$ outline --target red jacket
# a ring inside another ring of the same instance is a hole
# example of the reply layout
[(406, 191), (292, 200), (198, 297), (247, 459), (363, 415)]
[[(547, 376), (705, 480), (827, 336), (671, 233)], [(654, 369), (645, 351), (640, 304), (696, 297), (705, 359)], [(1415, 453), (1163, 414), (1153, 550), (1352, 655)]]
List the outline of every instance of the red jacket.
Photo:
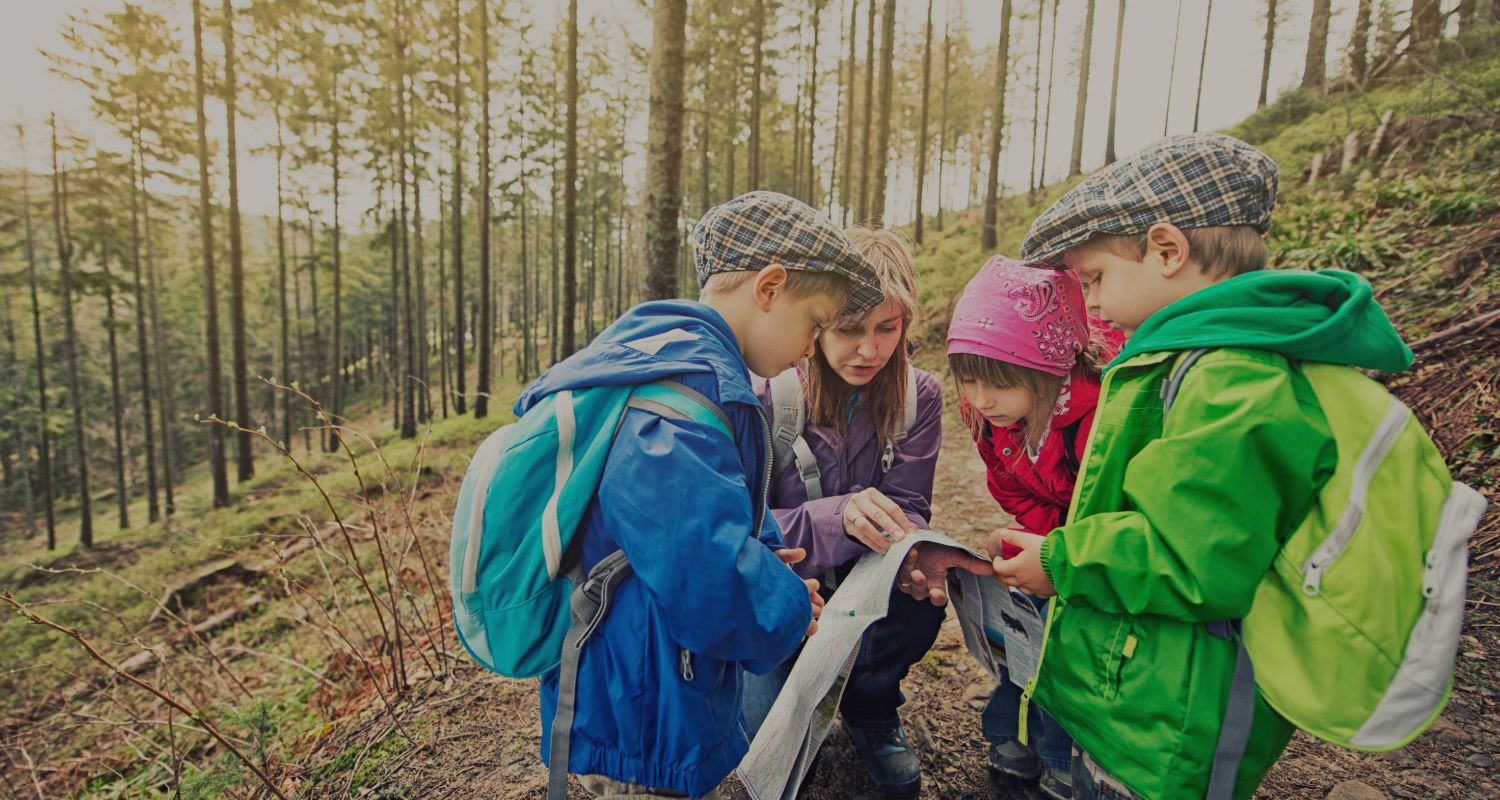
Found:
[[(1072, 497), (1078, 469), (1084, 457), (1099, 395), (1099, 379), (1080, 367), (1075, 369), (1055, 416), (1035, 462), (1026, 456), (1020, 424), (997, 430), (985, 423), (978, 449), (987, 469), (987, 487), (1004, 510), (1016, 518), (1015, 527), (1044, 536), (1064, 522)], [(1070, 442), (1073, 451), (1070, 459), (1066, 453)], [(1006, 556), (1014, 555), (1007, 549)]]

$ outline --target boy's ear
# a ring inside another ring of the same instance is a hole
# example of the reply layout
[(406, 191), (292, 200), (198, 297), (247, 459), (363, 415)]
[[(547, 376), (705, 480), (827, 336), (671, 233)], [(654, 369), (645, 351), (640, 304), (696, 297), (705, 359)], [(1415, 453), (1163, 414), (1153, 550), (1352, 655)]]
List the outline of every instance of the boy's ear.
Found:
[(1187, 264), (1191, 256), (1191, 247), (1183, 231), (1173, 224), (1166, 222), (1159, 222), (1152, 225), (1146, 233), (1147, 249), (1147, 261), (1157, 261), (1164, 277), (1174, 277)]
[(752, 283), (753, 295), (756, 306), (762, 311), (768, 311), (774, 300), (785, 292), (788, 278), (788, 270), (781, 264), (774, 263), (759, 271)]

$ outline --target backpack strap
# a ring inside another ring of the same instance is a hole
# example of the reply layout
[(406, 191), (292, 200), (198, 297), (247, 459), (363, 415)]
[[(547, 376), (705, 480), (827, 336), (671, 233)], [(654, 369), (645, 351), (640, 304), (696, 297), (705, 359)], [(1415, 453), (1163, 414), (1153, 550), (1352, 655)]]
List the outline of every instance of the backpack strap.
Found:
[[(1211, 636), (1235, 642), (1237, 650), (1235, 664), (1225, 711), (1216, 745), (1209, 782), (1204, 800), (1232, 800), (1239, 767), (1244, 756), (1254, 719), (1256, 691), (1253, 665), (1243, 640), (1238, 619), (1204, 623)], [(1187, 372), (1210, 349), (1201, 347), (1180, 354), (1161, 390), (1164, 419), (1169, 414)]]
[(1077, 439), (1082, 420), (1071, 425), (1064, 427), (1059, 431), (1064, 446), (1063, 457), (1064, 464), (1076, 475), (1080, 471), (1081, 463), (1077, 454)]
[(608, 613), (610, 595), (618, 584), (634, 572), (623, 550), (616, 550), (596, 564), (584, 579), (581, 568), (575, 565), (567, 576), (574, 581), (575, 587), (570, 597), (571, 626), (563, 642), (556, 707), (552, 728), (549, 756), (548, 800), (566, 800), (571, 731), (576, 705), (577, 674), (583, 646)]
[(1253, 666), (1244, 642), (1239, 620), (1206, 622), (1209, 633), (1215, 637), (1234, 641), (1237, 646), (1236, 660), (1227, 703), (1216, 746), (1209, 783), (1204, 800), (1232, 800), (1239, 767), (1244, 756), (1254, 719), (1256, 690)]
[[(634, 572), (623, 550), (617, 550), (600, 560), (585, 577), (580, 564), (574, 563), (564, 575), (575, 585), (569, 600), (571, 623), (562, 646), (557, 699), (549, 753), (548, 800), (566, 800), (571, 732), (577, 700), (577, 677), (582, 648), (609, 612), (611, 595), (619, 584)], [(677, 381), (662, 380), (636, 386), (625, 405), (669, 419), (694, 421), (719, 430), (733, 440), (733, 429), (725, 412), (709, 398)]]
[(1160, 394), (1163, 404), (1163, 418), (1169, 413), (1171, 406), (1174, 402), (1188, 370), (1203, 356), (1209, 352), (1209, 348), (1200, 348), (1180, 353), (1167, 379), (1163, 382)]
[(917, 409), (917, 394), (916, 369), (908, 366), (903, 411), (903, 426), (896, 434), (893, 440), (888, 440), (883, 450), (881, 461), (881, 470), (882, 474), (888, 473), (894, 464), (895, 449), (905, 443), (916, 421)]
[(800, 377), (794, 367), (783, 372), (770, 380), (772, 420), (773, 469), (778, 473), (790, 459), (795, 465), (805, 488), (809, 500), (821, 499), (824, 495), (821, 483), (821, 469), (803, 435), (807, 416), (805, 398)]

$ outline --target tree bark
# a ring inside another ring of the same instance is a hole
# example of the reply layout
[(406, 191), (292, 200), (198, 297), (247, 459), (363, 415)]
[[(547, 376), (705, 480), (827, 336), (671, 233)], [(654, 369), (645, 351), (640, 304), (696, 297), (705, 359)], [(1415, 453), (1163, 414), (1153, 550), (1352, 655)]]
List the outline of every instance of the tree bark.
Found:
[[(215, 273), (205, 103), (205, 83), (200, 0), (192, 0), (195, 65), (196, 127), (199, 183), (199, 210), (206, 338), (206, 375), (209, 415), (221, 420), (224, 416), (220, 351), (217, 290)], [(213, 486), (212, 502), (215, 508), (227, 507), (229, 503), (228, 482), (224, 443), (224, 426), (217, 424), (207, 424), (210, 468)]]
[(869, 196), (871, 145), (870, 139), (875, 108), (874, 96), (875, 54), (875, 29), (876, 13), (874, 0), (867, 0), (868, 13), (867, 29), (866, 68), (864, 91), (864, 111), (859, 162), (861, 166), (860, 171), (859, 196), (855, 224), (865, 224), (868, 220), (870, 207)]
[(73, 303), (72, 249), (67, 222), (66, 176), (60, 171), (59, 164), (55, 114), (51, 119), (52, 145), (52, 173), (54, 230), (60, 271), (58, 291), (63, 302), (65, 326), (65, 348), (68, 371), (68, 381), (73, 420), (75, 452), (79, 479), (80, 547), (91, 548), (93, 543), (93, 524), (89, 478), (78, 368), (78, 344)]
[(147, 334), (147, 319), (141, 253), (140, 218), (141, 196), (145, 191), (139, 178), (138, 159), (143, 158), (143, 149), (140, 138), (141, 106), (139, 94), (135, 98), (135, 111), (132, 127), (132, 148), (130, 169), (131, 185), (131, 261), (135, 310), (136, 346), (144, 428), (143, 442), (146, 465), (148, 505), (148, 522), (153, 523), (159, 521), (161, 514), (158, 496), (158, 481), (154, 441), (152, 433), (153, 415), (150, 357)]
[(1049, 63), (1045, 107), (1043, 121), (1041, 163), (1039, 167), (1037, 182), (1039, 188), (1046, 183), (1047, 161), (1050, 142), (1050, 127), (1052, 103), (1057, 51), (1058, 15), (1060, 0), (1053, 0), (1052, 7), (1052, 13), (1053, 25), (1050, 37), (1049, 50)]
[(1371, 0), (1358, 0), (1350, 42), (1350, 59), (1352, 76), (1356, 82), (1362, 84), (1368, 73), (1368, 45), (1371, 23)]
[(765, 26), (765, 0), (756, 0), (754, 8), (754, 18), (752, 81), (748, 159), (749, 190), (761, 189), (762, 168), (761, 145), (762, 76), (763, 70)]
[[(1200, 61), (1194, 113), (1193, 132), (1198, 132), (1200, 125), (1200, 116), (1202, 95), (1212, 13), (1213, 0), (1208, 0)], [(1328, 2), (1328, 0), (1315, 0), (1315, 2)]]
[(1118, 93), (1126, 4), (1125, 0), (1119, 0), (1115, 48), (1112, 73), (1109, 118), (1105, 158), (1105, 165), (1112, 164), (1116, 159), (1116, 130), (1118, 99)]
[(110, 256), (105, 245), (100, 246), (100, 261), (105, 291), (106, 327), (108, 344), (110, 371), (111, 405), (113, 421), (114, 459), (119, 527), (122, 531), (129, 528), (128, 511), (129, 490), (126, 483), (123, 411), (120, 386), (117, 326), (114, 304), (114, 281), (109, 265)]
[(577, 175), (578, 47), (577, 0), (569, 0), (568, 13), (568, 46), (565, 99), (566, 105), (565, 141), (564, 214), (563, 226), (564, 246), (563, 304), (562, 359), (569, 356), (576, 350), (575, 341), (577, 291), (576, 268), (577, 246)]
[(1180, 35), (1183, 0), (1179, 0), (1177, 14), (1174, 29), (1172, 52), (1169, 69), (1169, 77), (1166, 94), (1166, 102), (1163, 121), (1163, 137), (1167, 136), (1169, 123), (1175, 77), (1175, 68), (1180, 42)]
[[(1445, 15), (1441, 12), (1441, 0), (1412, 0), (1410, 44), (1417, 45), (1438, 41), (1441, 37)], [(1324, 0), (1314, 0), (1319, 3)]]
[(1069, 176), (1076, 176), (1082, 174), (1082, 161), (1084, 128), (1090, 75), (1095, 6), (1095, 0), (1087, 0), (1078, 89), (1075, 111), (1072, 151)]
[(1005, 124), (1005, 105), (1009, 58), (1010, 27), (1012, 14), (1012, 0), (1002, 0), (1001, 26), (996, 67), (995, 101), (989, 156), (981, 247), (985, 252), (993, 252), (997, 246), (997, 220), (999, 185), (1000, 155)]
[(914, 241), (917, 246), (921, 246), (923, 242), (924, 207), (923, 203), (925, 181), (927, 174), (928, 105), (930, 84), (932, 31), (932, 0), (928, 0), (924, 40), (920, 121), (919, 126), (920, 132), (916, 144), (918, 151), (918, 161), (916, 187), (916, 211), (914, 223)]
[(951, 75), (951, 42), (950, 37), (949, 12), (945, 10), (945, 24), (943, 50), (943, 73), (939, 139), (938, 140), (938, 170), (936, 187), (937, 207), (934, 225), (935, 230), (943, 230), (944, 197), (944, 172), (949, 143), (948, 138), (949, 106), (949, 83)]
[[(278, 304), (280, 319), (280, 379), (285, 382), (292, 380), (290, 357), (290, 318), (287, 304), (288, 286), (288, 276), (286, 250), (284, 194), (284, 153), (285, 149), (282, 112), (279, 102), (273, 109), (276, 131), (276, 222), (278, 289)], [(282, 418), (282, 443), (285, 448), (291, 448), (292, 423), (291, 410), (291, 392), (282, 391), (279, 398)]]
[[(331, 131), (330, 153), (332, 185), (332, 300), (333, 308), (332, 331), (332, 402), (330, 410), (335, 418), (329, 422), (337, 422), (344, 412), (342, 317), (341, 205), (341, 145), (338, 86), (341, 69), (335, 68), (330, 89)], [(325, 438), (324, 448), (328, 452), (337, 452), (337, 436), (330, 435)]]
[[(1264, 47), (1261, 76), (1257, 107), (1264, 107), (1268, 101), (1268, 88), (1277, 23), (1277, 0), (1267, 0), (1267, 8), (1266, 15), (1267, 25), (1264, 40)], [(1368, 0), (1361, 0), (1362, 4)]]
[(856, 91), (857, 69), (857, 40), (858, 4), (857, 0), (851, 0), (848, 58), (848, 108), (845, 123), (845, 157), (846, 165), (842, 176), (840, 202), (842, 223), (847, 226), (854, 198), (851, 194), (851, 177), (856, 162), (854, 148), (855, 117), (857, 105)]
[(252, 438), (249, 431), (255, 427), (249, 404), (243, 259), (238, 189), (238, 168), (236, 128), (236, 102), (237, 88), (235, 71), (232, 0), (222, 0), (222, 15), (225, 77), (224, 98), (226, 110), (229, 209), (231, 343), (232, 355), (232, 381), (235, 403), (235, 421), (240, 429), (235, 433), (237, 480), (244, 482), (254, 476)]
[(653, 35), (650, 59), (650, 101), (647, 151), (645, 259), (647, 266), (647, 298), (653, 300), (676, 297), (677, 230), (681, 199), (684, 58), (687, 0), (653, 0)]
[[(490, 103), (490, 38), (488, 4), (487, 0), (480, 0), (481, 76), (481, 145), (479, 234), (480, 238), (480, 320), (478, 338), (478, 372), (474, 413), (476, 419), (486, 418), (488, 411), (493, 357), (494, 301), (492, 296), (491, 269), (491, 167), (490, 158), (491, 136)], [(576, 27), (576, 0), (570, 0), (570, 19)]]
[[(1030, 160), (1029, 191), (1033, 196), (1039, 187), (1037, 174), (1038, 154), (1038, 136), (1041, 123), (1041, 110), (1040, 106), (1042, 71), (1042, 44), (1046, 5), (1045, 0), (1038, 0), (1038, 18), (1035, 47), (1035, 74), (1033, 98), (1033, 118)], [(945, 104), (946, 102), (946, 85), (945, 87)], [(1054, 29), (1057, 24), (1054, 19)]]
[(1325, 77), (1326, 54), (1331, 10), (1331, 0), (1313, 0), (1308, 44), (1306, 52), (1301, 87), (1310, 89), (1322, 87)]
[(891, 125), (893, 90), (895, 9), (897, 0), (885, 0), (885, 6), (882, 16), (882, 52), (880, 70), (880, 123), (877, 148), (874, 154), (875, 162), (875, 173), (871, 204), (868, 217), (871, 225), (877, 228), (884, 226), (884, 218), (888, 164), (890, 157)]
[[(47, 529), (47, 550), (56, 548), (56, 522), (50, 435), (47, 424), (48, 414), (48, 402), (45, 364), (46, 354), (42, 333), (34, 234), (30, 213), (31, 203), (29, 192), (29, 169), (24, 163), (20, 169), (21, 185), (21, 201), (24, 231), (28, 286), (31, 300), (36, 370), (38, 385), (39, 422), (38, 437), (42, 473), (41, 480), (43, 491)], [(24, 155), (24, 138), (21, 149)], [(24, 130), (17, 126), (18, 133)]]

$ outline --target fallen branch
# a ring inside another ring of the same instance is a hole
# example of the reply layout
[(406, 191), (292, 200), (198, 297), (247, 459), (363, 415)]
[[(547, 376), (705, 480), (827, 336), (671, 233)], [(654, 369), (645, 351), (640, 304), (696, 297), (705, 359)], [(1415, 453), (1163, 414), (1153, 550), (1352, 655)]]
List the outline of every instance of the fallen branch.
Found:
[(117, 675), (152, 694), (198, 723), (217, 741), (226, 747), (236, 758), (253, 772), (271, 793), (282, 800), (289, 800), (271, 778), (251, 759), (242, 752), (200, 712), (190, 708), (155, 686), (124, 671), (101, 653), (78, 631), (40, 616), (18, 600), (8, 591), (0, 591), (0, 598), (34, 623), (53, 629), (75, 640), (95, 660)]
[(1500, 319), (1500, 310), (1495, 310), (1463, 323), (1448, 328), (1425, 337), (1411, 344), (1410, 348), (1414, 353), (1431, 348), (1446, 341), (1482, 330)]

